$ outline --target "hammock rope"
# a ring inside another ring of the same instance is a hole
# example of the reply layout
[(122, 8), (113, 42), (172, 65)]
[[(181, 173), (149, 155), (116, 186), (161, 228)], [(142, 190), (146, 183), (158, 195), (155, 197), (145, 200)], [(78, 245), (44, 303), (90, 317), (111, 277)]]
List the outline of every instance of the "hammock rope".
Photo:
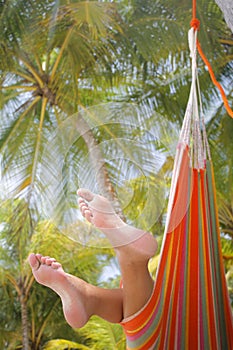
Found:
[[(215, 86), (219, 89), (225, 108), (229, 115), (229, 116), (233, 118), (233, 111), (230, 106), (224, 90), (222, 86), (217, 80), (211, 65), (209, 61), (205, 55), (201, 47), (201, 45), (198, 39), (197, 40), (196, 44), (200, 56), (207, 67), (212, 81)], [(193, 7), (192, 14), (193, 12), (191, 23), (190, 21), (190, 26), (196, 31), (198, 31), (200, 27), (200, 22), (196, 17), (196, 0), (193, 0)]]

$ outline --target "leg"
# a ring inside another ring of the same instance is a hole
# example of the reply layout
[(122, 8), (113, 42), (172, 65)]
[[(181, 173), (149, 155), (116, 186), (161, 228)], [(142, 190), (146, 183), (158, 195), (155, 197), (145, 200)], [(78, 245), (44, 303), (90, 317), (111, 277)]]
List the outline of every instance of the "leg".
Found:
[(110, 203), (103, 196), (95, 195), (86, 189), (80, 189), (77, 194), (81, 197), (79, 200), (79, 205), (82, 213), (85, 218), (94, 225), (103, 231), (109, 239), (110, 243), (114, 246), (121, 269), (123, 286), (123, 314), (124, 318), (132, 315), (141, 309), (151, 296), (154, 284), (148, 270), (148, 260), (154, 255), (157, 248), (157, 243), (153, 236), (148, 233), (125, 224), (115, 213)]
[(89, 284), (78, 278), (69, 274), (65, 273), (60, 263), (56, 262), (55, 259), (48, 257), (44, 257), (39, 254), (30, 254), (29, 260), (35, 279), (41, 284), (51, 288), (53, 290), (59, 295), (62, 301), (64, 315), (68, 323), (75, 328), (81, 328), (93, 314), (97, 315), (111, 322), (117, 323), (122, 320), (122, 306), (123, 294), (121, 289), (110, 290), (99, 288)]
[(123, 223), (115, 213), (109, 202), (103, 197), (95, 195), (88, 191), (84, 190), (78, 190), (81, 197), (79, 201), (81, 211), (84, 216), (97, 227), (101, 228), (115, 248), (121, 269), (123, 285), (123, 289), (108, 290), (99, 288), (91, 285), (75, 277), (65, 273), (60, 264), (50, 257), (43, 257), (38, 254), (31, 254), (29, 257), (29, 262), (36, 280), (40, 283), (53, 289), (61, 298), (65, 317), (68, 323), (74, 328), (83, 326), (93, 314), (95, 314), (111, 322), (119, 322), (124, 318), (133, 314), (142, 308), (148, 300), (152, 292), (153, 286), (153, 282), (147, 269), (148, 261), (155, 253), (157, 246), (157, 242), (150, 234), (138, 229), (129, 226)]

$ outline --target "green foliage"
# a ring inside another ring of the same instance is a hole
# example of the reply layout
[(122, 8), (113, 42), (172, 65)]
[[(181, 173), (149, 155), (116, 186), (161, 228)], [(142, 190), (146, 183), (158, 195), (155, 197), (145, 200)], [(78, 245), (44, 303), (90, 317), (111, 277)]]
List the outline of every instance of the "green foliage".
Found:
[(42, 349), (45, 350), (55, 350), (53, 349), (60, 350), (72, 350), (76, 349), (83, 350), (88, 350), (89, 348), (89, 347), (84, 345), (73, 342), (68, 340), (59, 339), (56, 339), (49, 341), (44, 345)]
[[(37, 349), (51, 338), (62, 337), (68, 337), (80, 343), (80, 337), (66, 324), (63, 314), (60, 300), (56, 294), (50, 290), (33, 282), (31, 271), (27, 262), (27, 257), (29, 252), (36, 251), (56, 257), (58, 261), (62, 261), (66, 271), (78, 276), (91, 283), (97, 284), (103, 267), (111, 256), (111, 252), (106, 250), (85, 248), (76, 242), (63, 235), (50, 223), (42, 221), (35, 225), (33, 234), (29, 234), (29, 231), (25, 229), (30, 226), (31, 220), (29, 216), (30, 212), (24, 200), (6, 201), (1, 207), (0, 215), (1, 221), (0, 242), (1, 240), (0, 268), (1, 272), (0, 276), (1, 312), (0, 322), (1, 334), (0, 340), (1, 348), (14, 349), (21, 344), (22, 335), (21, 324), (21, 313), (20, 296), (24, 294), (28, 309), (28, 315), (31, 329), (30, 340), (33, 345)], [(25, 215), (22, 214), (21, 206), (25, 207)], [(82, 338), (81, 343), (86, 341)]]
[(233, 309), (233, 268), (232, 263), (228, 272), (227, 271), (226, 277), (228, 288), (230, 298), (232, 307)]
[(79, 334), (87, 338), (87, 344), (90, 349), (94, 349), (103, 350), (107, 349), (112, 350), (124, 350), (126, 345), (125, 343), (125, 339), (122, 327), (120, 325), (112, 324), (101, 319), (97, 317), (92, 317), (89, 321), (83, 328), (78, 331)]

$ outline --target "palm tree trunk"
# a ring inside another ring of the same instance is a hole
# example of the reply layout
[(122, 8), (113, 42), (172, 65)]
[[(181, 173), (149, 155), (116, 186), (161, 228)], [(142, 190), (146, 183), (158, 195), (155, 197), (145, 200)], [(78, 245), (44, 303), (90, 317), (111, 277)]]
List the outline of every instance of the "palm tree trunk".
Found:
[(23, 286), (21, 289), (21, 292), (19, 297), (21, 308), (21, 312), (22, 330), (22, 349), (25, 350), (30, 350), (29, 337), (29, 331), (28, 320), (27, 305), (24, 290)]
[(93, 171), (95, 174), (98, 186), (100, 190), (101, 194), (111, 201), (113, 205), (115, 210), (122, 219), (123, 220), (125, 219), (119, 202), (114, 188), (109, 177), (107, 168), (106, 167), (106, 163), (103, 156), (100, 148), (87, 122), (79, 115), (77, 126), (78, 130), (82, 136), (88, 148), (89, 152), (89, 158), (93, 168)]
[(232, 0), (215, 0), (217, 4), (220, 8), (222, 11), (224, 15), (225, 20), (227, 24), (233, 33), (233, 4)]

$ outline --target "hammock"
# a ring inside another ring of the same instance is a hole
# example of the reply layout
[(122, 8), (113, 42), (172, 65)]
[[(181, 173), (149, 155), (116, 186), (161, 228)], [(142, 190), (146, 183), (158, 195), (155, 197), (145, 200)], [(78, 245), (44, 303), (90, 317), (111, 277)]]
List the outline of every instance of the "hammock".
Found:
[(138, 339), (141, 343), (131, 349), (179, 349), (207, 350), (211, 349), (222, 350), (233, 349), (233, 325), (231, 308), (227, 288), (221, 251), (219, 225), (217, 215), (214, 175), (204, 124), (199, 115), (201, 108), (196, 60), (197, 31), (192, 27), (189, 32), (189, 41), (192, 60), (192, 81), (189, 99), (180, 136), (175, 159), (165, 232), (160, 261), (157, 273), (154, 291), (152, 297), (143, 310), (143, 315), (140, 315), (140, 324), (151, 324), (154, 332), (146, 335), (147, 329), (139, 328), (139, 315), (125, 329), (128, 347), (131, 350), (130, 343)]

